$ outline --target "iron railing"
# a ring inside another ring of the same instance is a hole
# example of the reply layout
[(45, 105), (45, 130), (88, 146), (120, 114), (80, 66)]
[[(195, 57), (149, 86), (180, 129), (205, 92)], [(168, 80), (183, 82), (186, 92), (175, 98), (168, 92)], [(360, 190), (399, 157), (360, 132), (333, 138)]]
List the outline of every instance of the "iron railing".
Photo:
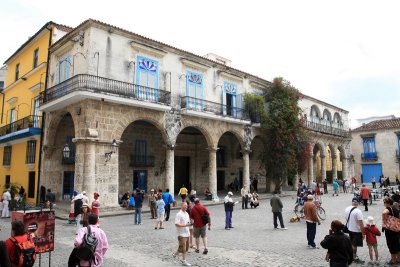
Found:
[(154, 167), (155, 165), (155, 157), (153, 156), (139, 155), (135, 154), (131, 154), (130, 157), (130, 166), (141, 167)]
[(185, 108), (190, 110), (213, 113), (213, 114), (235, 118), (243, 120), (249, 120), (250, 118), (248, 112), (243, 109), (221, 104), (222, 103), (217, 103), (201, 99), (185, 96), (183, 97), (181, 97), (181, 108)]
[(171, 93), (167, 91), (120, 81), (86, 74), (81, 74), (73, 76), (73, 77), (54, 86), (41, 93), (40, 100), (40, 104), (44, 104), (76, 91), (85, 91), (127, 98), (161, 104), (170, 105), (171, 99)]
[(344, 137), (350, 137), (350, 132), (345, 130), (341, 128), (333, 127), (331, 125), (327, 125), (310, 121), (307, 121), (306, 123), (306, 127), (314, 131), (329, 134)]
[(40, 128), (41, 126), (41, 116), (31, 115), (28, 116), (6, 125), (0, 128), (0, 136), (3, 136), (7, 134), (11, 133), (28, 128)]
[(361, 156), (362, 160), (372, 160), (376, 161), (378, 158), (378, 153), (376, 152), (367, 152), (365, 153), (361, 153)]

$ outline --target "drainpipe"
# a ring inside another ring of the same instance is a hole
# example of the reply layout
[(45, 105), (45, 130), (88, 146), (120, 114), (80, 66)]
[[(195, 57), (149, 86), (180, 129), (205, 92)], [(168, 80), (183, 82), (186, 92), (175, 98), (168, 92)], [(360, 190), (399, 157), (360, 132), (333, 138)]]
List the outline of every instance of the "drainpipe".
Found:
[[(36, 204), (38, 204), (40, 199), (40, 189), (41, 183), (40, 185), (41, 171), (42, 156), (43, 142), (44, 129), (45, 121), (45, 112), (42, 112), (41, 132), (40, 137), (39, 157), (38, 164), (38, 178), (37, 189), (36, 193), (37, 197)], [(48, 49), (47, 61), (46, 70), (45, 84), (44, 88), (44, 92), (46, 92), (47, 88), (48, 78), (48, 74), (50, 62), (50, 50)], [(48, 47), (49, 49), (52, 43), (53, 26), (51, 22), (49, 22), (46, 28), (50, 33)], [(47, 27), (50, 26), (50, 29)], [(3, 100), (4, 102), (4, 97)]]
[(3, 89), (0, 93), (2, 96), (2, 108), (1, 113), (1, 117), (0, 121), (2, 125), (3, 122), (4, 110), (5, 94), (3, 93)]

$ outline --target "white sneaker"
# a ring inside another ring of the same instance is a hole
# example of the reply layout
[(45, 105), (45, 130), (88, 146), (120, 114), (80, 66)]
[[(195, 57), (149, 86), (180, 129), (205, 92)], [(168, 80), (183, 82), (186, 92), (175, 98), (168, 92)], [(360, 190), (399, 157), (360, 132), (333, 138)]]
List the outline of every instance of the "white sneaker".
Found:
[(283, 228), (279, 228), (282, 230), (287, 230), (289, 229), (285, 227)]
[(185, 260), (186, 261), (182, 261), (182, 265), (185, 266), (191, 266), (191, 264), (189, 263)]

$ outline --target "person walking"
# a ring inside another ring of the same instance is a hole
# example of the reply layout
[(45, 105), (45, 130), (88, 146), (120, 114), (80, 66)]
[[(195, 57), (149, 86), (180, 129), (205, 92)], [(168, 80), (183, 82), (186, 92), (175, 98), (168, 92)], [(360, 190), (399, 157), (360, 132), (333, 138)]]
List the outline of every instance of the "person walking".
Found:
[(334, 180), (332, 184), (333, 192), (333, 196), (336, 194), (337, 197), (339, 193), (339, 185), (337, 180)]
[(248, 199), (249, 189), (248, 191), (247, 186), (243, 186), (242, 190), (241, 188), (242, 204), (242, 209), (248, 209)]
[[(400, 233), (398, 232), (393, 231), (384, 227), (383, 227), (382, 231), (385, 233), (386, 243), (388, 248), (391, 255), (391, 259), (389, 262), (390, 265), (393, 265), (400, 264), (400, 238), (399, 240)], [(384, 221), (387, 216), (392, 216), (398, 218), (400, 217), (399, 211), (397, 209), (393, 208), (393, 200), (390, 198), (386, 198), (383, 200), (385, 208), (382, 214), (382, 221)]]
[(210, 230), (211, 222), (210, 214), (206, 207), (201, 204), (200, 203), (200, 199), (196, 198), (194, 202), (195, 206), (191, 209), (190, 214), (190, 219), (192, 220), (193, 224), (193, 235), (195, 239), (196, 245), (196, 253), (199, 253), (200, 243), (200, 236), (201, 236), (203, 243), (204, 247), (203, 254), (207, 254), (208, 252), (207, 241), (206, 231), (207, 225)]
[(185, 266), (191, 266), (191, 264), (186, 261), (186, 257), (189, 247), (189, 234), (190, 236), (189, 228), (190, 224), (191, 226), (189, 215), (186, 211), (187, 207), (187, 204), (188, 203), (184, 202), (181, 204), (181, 208), (175, 217), (175, 225), (177, 230), (178, 238), (178, 248), (175, 253), (174, 252), (172, 257), (177, 258), (180, 253), (182, 254), (182, 264)]
[(154, 189), (151, 189), (150, 192), (150, 194), (148, 194), (148, 203), (150, 210), (151, 215), (151, 219), (156, 219), (157, 214), (157, 210), (156, 206), (157, 196)]
[(345, 209), (345, 217), (347, 222), (346, 224), (349, 231), (349, 236), (352, 244), (354, 263), (364, 263), (364, 261), (360, 260), (357, 255), (357, 247), (363, 247), (363, 239), (365, 236), (363, 235), (364, 229), (363, 216), (362, 211), (358, 208), (359, 204), (359, 198), (355, 197), (352, 200), (352, 205)]
[(3, 202), (2, 217), (3, 218), (8, 218), (10, 217), (9, 208), (9, 204), (11, 200), (11, 195), (10, 193), (11, 189), (9, 188), (3, 193), (2, 198)]
[[(102, 265), (105, 253), (108, 249), (108, 242), (107, 237), (105, 233), (101, 228), (97, 227), (98, 221), (98, 215), (90, 213), (88, 217), (88, 221), (89, 225), (86, 227), (80, 229), (75, 239), (74, 245), (74, 249), (72, 251), (68, 261), (68, 267), (74, 267), (78, 266), (83, 267), (89, 266), (94, 267), (98, 267)], [(94, 258), (90, 261), (79, 260), (76, 256), (76, 252), (78, 248), (83, 242), (83, 240), (88, 232), (88, 228), (90, 228), (90, 232), (95, 236), (98, 242), (96, 248), (94, 255)]]
[(320, 244), (323, 248), (328, 250), (327, 255), (327, 260), (329, 261), (330, 267), (348, 267), (352, 263), (353, 259), (353, 252), (351, 242), (348, 236), (344, 234), (342, 230), (343, 229), (343, 225), (339, 220), (335, 220), (331, 222), (331, 228), (328, 236), (327, 234)]
[(74, 201), (74, 215), (76, 222), (77, 229), (76, 230), (76, 235), (81, 227), (82, 227), (80, 223), (82, 219), (82, 207), (83, 203), (82, 198), (82, 194), (79, 194), (75, 196)]
[(234, 207), (236, 203), (235, 202), (234, 203), (232, 198), (233, 194), (230, 190), (227, 195), (224, 199), (225, 220), (225, 230), (231, 230), (229, 229), (234, 228), (232, 225), (232, 219), (233, 207)]
[(255, 176), (254, 175), (252, 185), (253, 185), (253, 189), (256, 193), (258, 190), (258, 178), (259, 177)]
[(89, 197), (88, 199), (86, 191), (82, 191), (82, 202), (88, 204), (89, 206)]
[(370, 192), (369, 188), (363, 183), (361, 188), (360, 191), (360, 196), (363, 202), (365, 209), (365, 211), (368, 211), (368, 203)]
[(141, 188), (136, 188), (136, 192), (134, 196), (135, 204), (135, 213), (134, 217), (135, 225), (142, 225), (142, 212), (143, 198), (143, 194), (140, 189)]
[[(363, 234), (364, 234), (366, 238), (366, 242), (368, 247), (370, 259), (370, 263), (373, 264), (378, 263), (379, 253), (378, 255), (377, 240), (377, 236), (381, 236), (381, 232), (379, 230), (375, 225), (374, 218), (370, 215), (367, 219), (366, 225), (364, 228)], [(375, 262), (374, 259), (374, 253), (375, 255)]]
[(326, 179), (323, 181), (324, 194), (328, 194), (328, 183)]
[(169, 189), (167, 187), (166, 192), (162, 193), (162, 197), (164, 201), (165, 205), (165, 217), (166, 215), (165, 221), (168, 221), (170, 216), (170, 213), (171, 205), (174, 201), (173, 196), (169, 193)]
[(155, 228), (156, 230), (158, 226), (159, 228), (157, 229), (164, 229), (163, 224), (165, 213), (165, 203), (163, 199), (162, 198), (161, 194), (158, 194), (157, 197), (156, 207), (157, 211), (157, 222)]
[(181, 196), (182, 202), (185, 202), (186, 197), (188, 193), (188, 189), (184, 186), (186, 185), (182, 185), (182, 186), (179, 191), (178, 195)]
[(375, 189), (376, 189), (376, 181), (375, 176), (372, 176), (371, 178), (372, 188)]
[[(25, 226), (23, 222), (20, 220), (16, 220), (11, 223), (11, 237), (5, 241), (5, 243), (8, 253), (9, 259), (11, 263), (11, 266), (14, 267), (22, 266), (22, 262), (20, 262), (20, 259), (19, 250), (17, 250), (17, 244), (19, 244), (24, 243), (30, 240), (32, 240), (28, 235), (25, 230)], [(32, 257), (31, 260), (35, 260)]]
[(307, 227), (307, 236), (308, 246), (310, 249), (314, 249), (318, 248), (315, 243), (316, 227), (317, 224), (320, 225), (320, 221), (317, 215), (316, 205), (314, 203), (314, 198), (311, 194), (307, 196), (307, 201), (304, 205), (304, 213), (306, 221)]
[(287, 229), (284, 225), (282, 214), (283, 205), (281, 200), (279, 196), (277, 191), (275, 191), (273, 192), (273, 196), (270, 200), (270, 205), (272, 209), (273, 215), (273, 219), (274, 229), (278, 229), (278, 226), (277, 219), (279, 219), (281, 229), (283, 230), (287, 230)]
[(99, 215), (99, 213), (100, 203), (98, 199), (100, 195), (96, 192), (94, 194), (94, 200), (91, 205), (91, 212), (97, 215), (98, 217)]

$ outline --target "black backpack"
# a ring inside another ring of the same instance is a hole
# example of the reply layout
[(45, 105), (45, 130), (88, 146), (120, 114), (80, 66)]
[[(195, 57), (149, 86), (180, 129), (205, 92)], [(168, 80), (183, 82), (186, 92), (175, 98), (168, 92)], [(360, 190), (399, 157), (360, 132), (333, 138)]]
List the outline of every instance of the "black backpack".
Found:
[(77, 248), (76, 257), (81, 260), (88, 261), (92, 261), (95, 257), (95, 253), (98, 242), (98, 240), (91, 231), (91, 227), (87, 225), (87, 232), (84, 236), (81, 245)]

